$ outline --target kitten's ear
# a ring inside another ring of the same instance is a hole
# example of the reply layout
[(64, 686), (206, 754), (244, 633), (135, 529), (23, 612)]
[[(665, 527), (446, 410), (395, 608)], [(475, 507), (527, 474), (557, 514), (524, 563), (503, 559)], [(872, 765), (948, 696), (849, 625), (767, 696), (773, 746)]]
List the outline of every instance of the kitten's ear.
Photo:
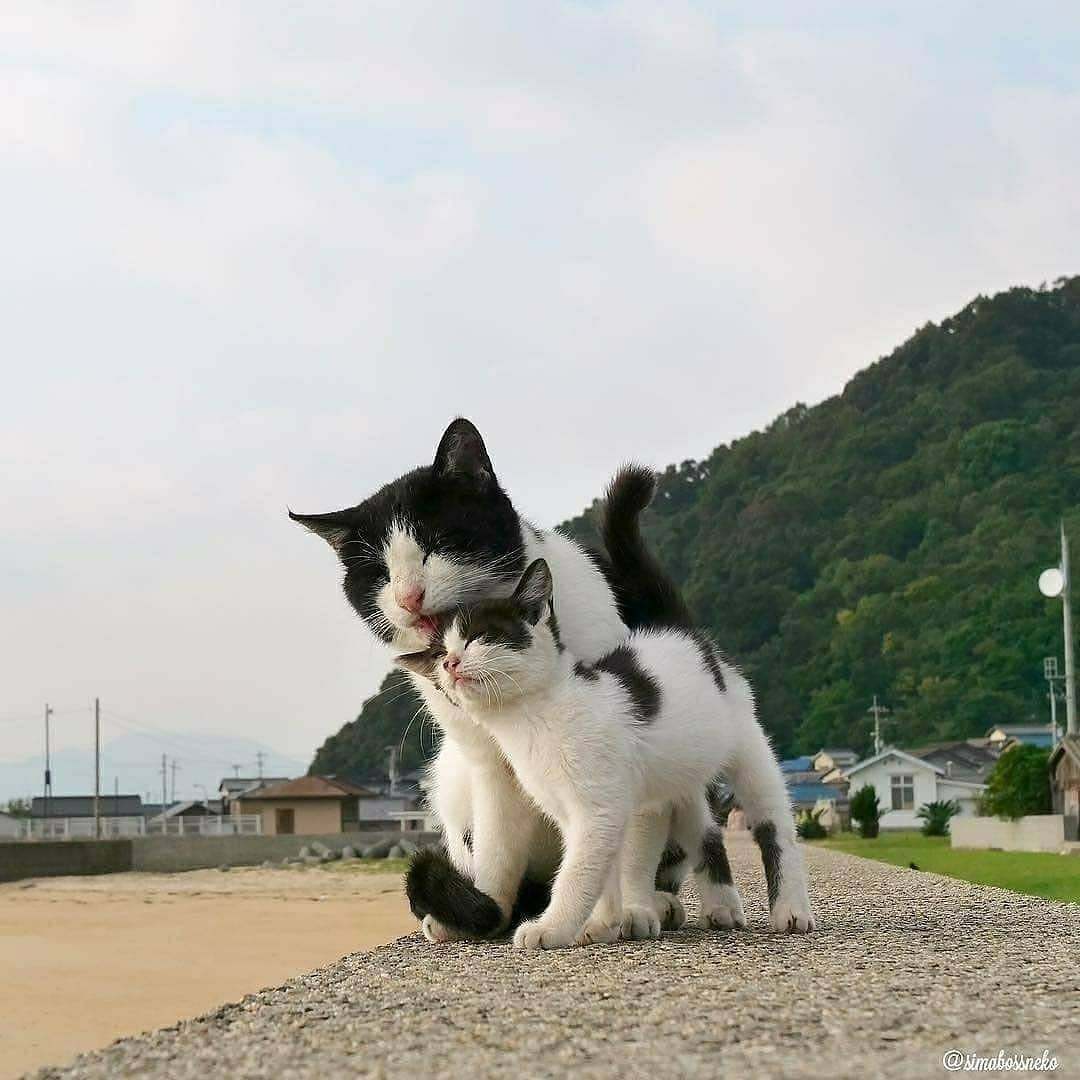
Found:
[(442, 436), (434, 459), (433, 470), (438, 476), (456, 474), (484, 482), (494, 480), (495, 474), (482, 437), (477, 428), (466, 418), (458, 418), (451, 423)]
[(327, 541), (336, 551), (340, 552), (352, 530), (347, 511), (308, 515), (298, 514), (288, 510), (291, 519), (298, 522)]
[(412, 671), (430, 679), (434, 680), (438, 662), (438, 653), (434, 648), (429, 648), (420, 652), (399, 655), (394, 658), (395, 665), (403, 669)]
[(513, 594), (513, 599), (523, 611), (528, 622), (534, 626), (545, 616), (552, 599), (553, 582), (549, 567), (544, 559), (537, 559), (527, 567)]

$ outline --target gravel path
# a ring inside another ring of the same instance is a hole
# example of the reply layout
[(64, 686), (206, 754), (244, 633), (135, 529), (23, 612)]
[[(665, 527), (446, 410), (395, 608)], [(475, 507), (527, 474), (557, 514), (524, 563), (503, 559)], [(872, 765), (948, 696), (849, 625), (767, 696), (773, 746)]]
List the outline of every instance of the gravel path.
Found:
[(525, 956), (500, 945), (431, 946), (414, 935), (222, 1007), (208, 1016), (113, 1045), (39, 1077), (306, 1078), (370, 1076), (403, 1078), (572, 1077), (921, 1077), (945, 1075), (940, 1061), (945, 1050), (1055, 1055), (1060, 1077), (1080, 1076), (1080, 906), (1048, 901), (815, 849), (806, 852), (820, 929), (808, 937), (778, 936), (766, 928), (764, 887), (755, 848), (740, 841), (730, 843), (732, 863), (752, 922), (749, 931), (666, 934), (662, 940)]

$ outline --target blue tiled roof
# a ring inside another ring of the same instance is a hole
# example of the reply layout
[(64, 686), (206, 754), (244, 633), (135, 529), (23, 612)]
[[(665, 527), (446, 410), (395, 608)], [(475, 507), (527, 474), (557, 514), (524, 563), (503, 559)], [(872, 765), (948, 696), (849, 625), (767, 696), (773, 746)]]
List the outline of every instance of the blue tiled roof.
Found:
[(788, 788), (789, 794), (793, 802), (799, 804), (814, 804), (820, 799), (826, 799), (832, 801), (842, 801), (843, 797), (841, 792), (831, 785), (813, 782), (792, 784)]
[(798, 772), (813, 771), (812, 757), (807, 756), (784, 760), (780, 762), (781, 770), (786, 773), (791, 772)]

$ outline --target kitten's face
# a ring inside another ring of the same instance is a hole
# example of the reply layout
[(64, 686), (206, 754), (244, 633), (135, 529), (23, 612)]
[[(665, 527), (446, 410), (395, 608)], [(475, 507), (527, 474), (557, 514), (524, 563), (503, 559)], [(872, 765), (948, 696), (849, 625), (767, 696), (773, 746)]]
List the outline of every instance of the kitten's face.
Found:
[(430, 644), (435, 634), (439, 615), (487, 597), (508, 593), (525, 565), (519, 518), (496, 479), (481, 436), (470, 422), (459, 418), (445, 432), (432, 465), (417, 469), (387, 485), (357, 507), (325, 515), (290, 515), (326, 539), (338, 553), (345, 568), (344, 589), (351, 604), (379, 637), (401, 650), (415, 650)]
[(547, 564), (540, 559), (529, 566), (511, 597), (486, 601), (452, 615), (429, 649), (397, 658), (399, 665), (425, 676), (437, 685), (450, 700), (464, 708), (489, 709), (499, 707), (542, 686), (553, 674), (558, 647), (549, 624), (552, 584)]

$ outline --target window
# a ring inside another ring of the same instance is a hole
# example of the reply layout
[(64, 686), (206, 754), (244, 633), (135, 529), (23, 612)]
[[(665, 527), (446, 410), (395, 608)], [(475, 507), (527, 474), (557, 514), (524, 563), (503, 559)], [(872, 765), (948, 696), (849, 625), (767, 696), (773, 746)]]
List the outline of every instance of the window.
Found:
[(909, 810), (914, 808), (914, 776), (910, 775), (892, 775), (891, 780), (891, 810)]

